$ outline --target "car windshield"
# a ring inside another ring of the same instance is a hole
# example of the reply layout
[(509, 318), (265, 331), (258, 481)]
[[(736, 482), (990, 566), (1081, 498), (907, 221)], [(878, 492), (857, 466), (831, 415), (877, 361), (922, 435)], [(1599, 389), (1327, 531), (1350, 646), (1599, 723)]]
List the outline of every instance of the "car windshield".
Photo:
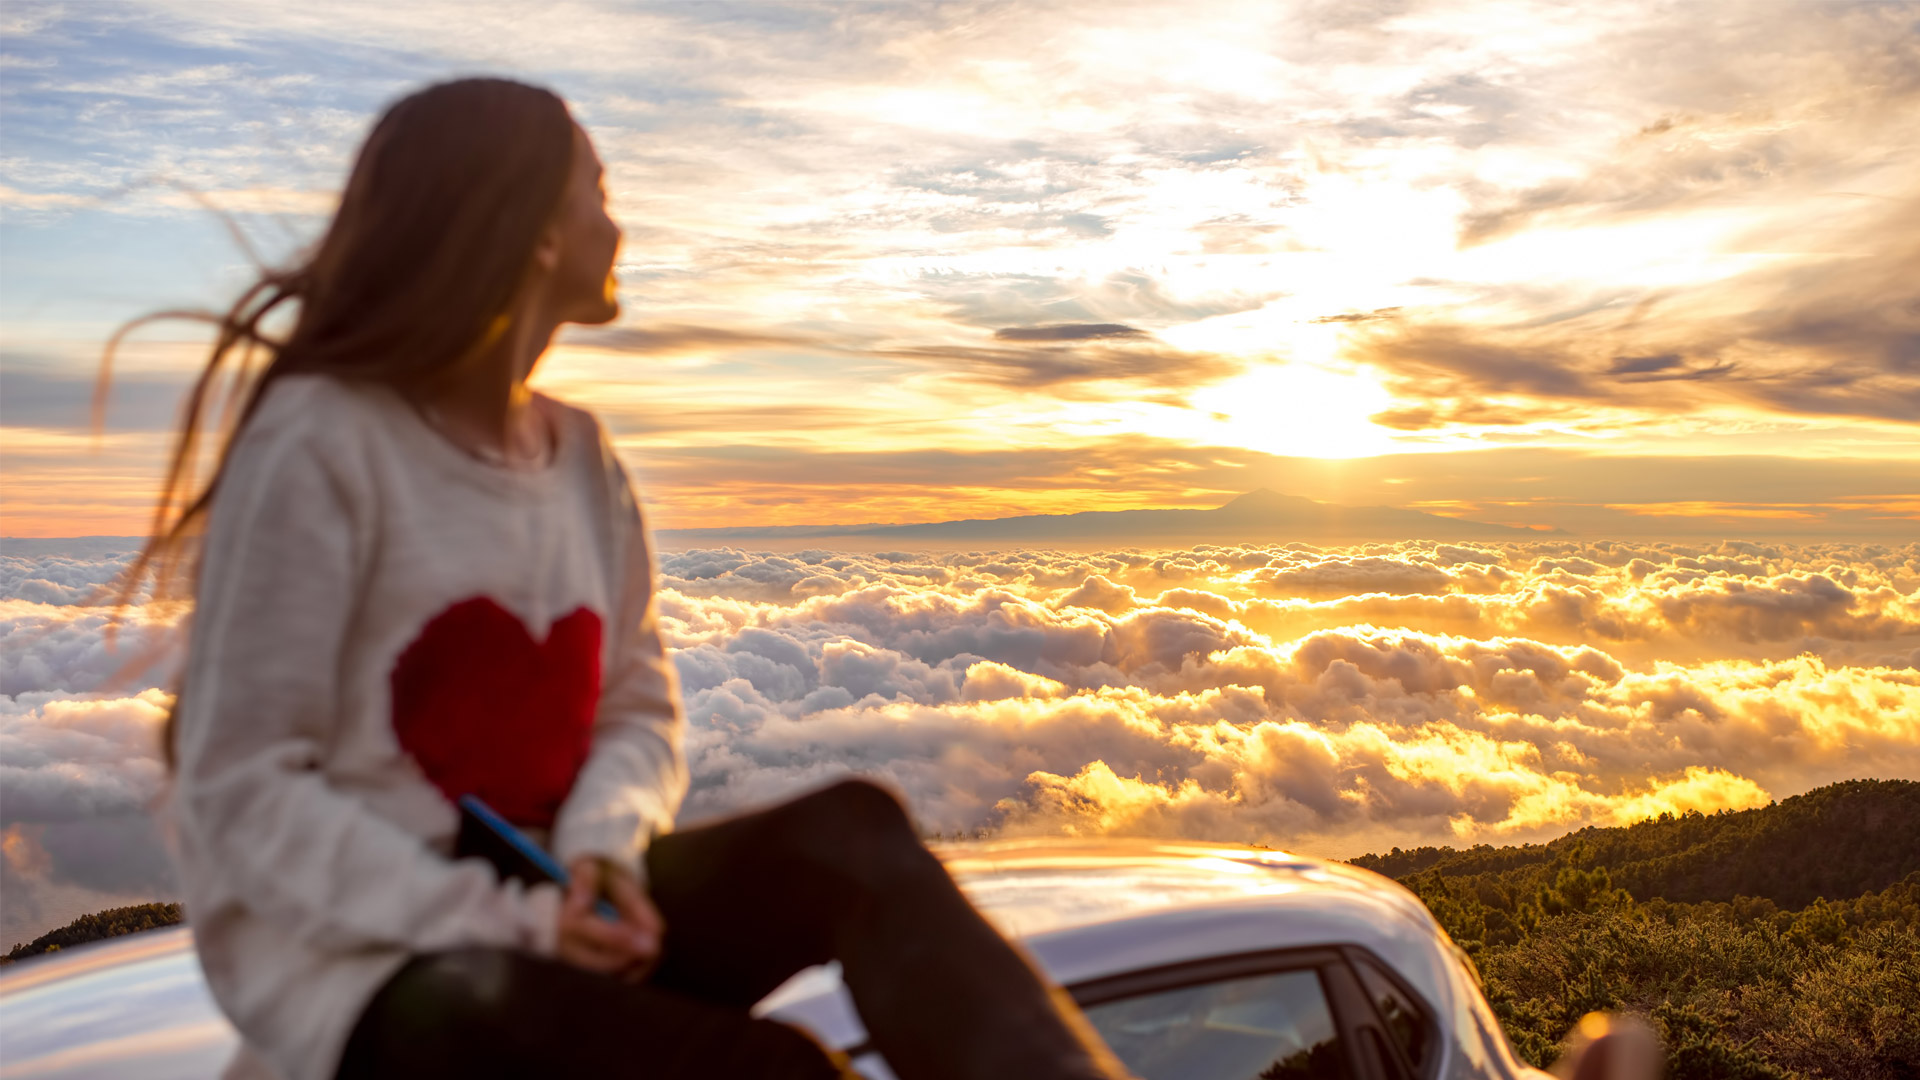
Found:
[(1163, 991), (1086, 1007), (1087, 1017), (1126, 1065), (1143, 1080), (1346, 1080), (1348, 1075), (1333, 1019), (1317, 972), (1309, 969), (1233, 979)]

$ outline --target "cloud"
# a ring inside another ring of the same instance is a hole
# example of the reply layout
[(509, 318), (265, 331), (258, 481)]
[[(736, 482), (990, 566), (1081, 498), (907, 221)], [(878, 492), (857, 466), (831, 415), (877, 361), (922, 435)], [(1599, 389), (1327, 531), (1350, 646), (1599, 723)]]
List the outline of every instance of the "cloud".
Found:
[(146, 602), (147, 585), (129, 599), (129, 606), (116, 613), (119, 579), (133, 559), (125, 544), (105, 544), (123, 551), (102, 557), (0, 555), (0, 684), (0, 695), (15, 696), (36, 691), (73, 693), (152, 686), (171, 665), (182, 608), (174, 603), (151, 605)]
[(158, 757), (158, 731), (171, 699), (156, 689), (125, 698), (78, 698), (62, 693), (21, 693), (0, 704), (0, 829), (5, 835), (4, 856), (18, 892), (10, 891), (9, 904), (36, 884), (118, 894), (170, 892), (172, 872), (158, 840), (151, 811), (165, 774)]
[(100, 599), (108, 587), (116, 583), (133, 559), (131, 553), (103, 557), (56, 555), (33, 556), (0, 554), (0, 602), (17, 600), (52, 606), (76, 605), (90, 598)]
[[(1225, 357), (1133, 344), (1126, 335), (1089, 335), (1085, 338), (1116, 344), (1096, 346), (1005, 348), (953, 346), (917, 346), (886, 349), (885, 356), (936, 365), (973, 381), (1019, 390), (1050, 389), (1058, 396), (1067, 396), (1066, 387), (1099, 382), (1131, 382), (1151, 387), (1182, 391), (1238, 373), (1244, 367), (1240, 361)], [(994, 335), (1003, 340), (1063, 340), (1055, 338), (1004, 338), (1004, 330)]]
[(677, 324), (664, 324), (644, 327), (625, 326), (570, 328), (567, 332), (567, 340), (639, 354), (677, 354), (711, 349), (729, 351), (751, 348), (822, 348), (820, 344), (802, 337), (774, 332), (745, 331), (721, 327)]
[(1396, 307), (1390, 307), (1368, 312), (1351, 312), (1317, 317), (1308, 321), (1315, 324), (1349, 324), (1394, 319), (1400, 309)]
[[(1186, 397), (1193, 385), (1266, 371), (1280, 394), (1333, 356), (1360, 361), (1398, 400), (1354, 408), (1377, 419), (1372, 446), (1579, 445), (1613, 453), (1759, 453), (1747, 480), (1846, 453), (1861, 474), (1912, 458), (1913, 357), (1914, 45), (1896, 5), (1764, 4), (1724, 18), (1695, 7), (1635, 3), (1587, 21), (1541, 8), (1281, 5), (1170, 19), (1167, 7), (949, 5), (831, 17), (812, 9), (562, 6), (575, 15), (529, 27), (498, 5), (346, 5), (335, 19), (282, 10), (239, 21), (225, 8), (160, 0), (122, 11), (82, 5), (36, 13), (10, 42), (8, 197), (40, 208), (9, 216), (8, 250), (36, 271), (8, 315), (1, 393), (14, 480), (1, 507), (17, 532), (132, 532), (144, 526), (153, 448), (104, 460), (77, 434), (97, 344), (128, 314), (229, 296), (238, 269), (232, 245), (180, 187), (229, 207), (270, 261), (304, 249), (378, 107), (420, 81), (485, 68), (564, 91), (607, 161), (613, 211), (629, 232), (618, 271), (633, 326), (567, 332), (542, 374), (591, 353), (598, 365), (566, 391), (603, 412), (683, 524), (736, 524), (744, 506), (782, 523), (910, 520), (945, 504), (972, 515), (1090, 508), (1097, 494), (1137, 505), (1190, 505), (1260, 486), (1304, 465), (1251, 452), (1277, 428)], [(1608, 494), (1567, 486), (1506, 516), (1531, 520), (1568, 501), (1613, 528), (1650, 528), (1608, 505), (1786, 501), (1718, 494), (1653, 498), (1667, 471), (1618, 467), (1641, 488)], [(169, 427), (178, 357), (122, 379), (110, 430), (131, 437)], [(1410, 466), (1391, 502), (1491, 498)], [(1892, 532), (1883, 514), (1812, 508), (1813, 518)], [(843, 452), (902, 463), (840, 482)], [(93, 235), (130, 237), (105, 264)], [(790, 463), (776, 483), (756, 455)], [(1184, 453), (1139, 455), (1134, 439)], [(1008, 481), (1016, 456), (1036, 470)]]
[[(669, 551), (661, 554), (661, 622), (686, 694), (693, 786), (682, 819), (691, 822), (765, 803), (857, 771), (899, 787), (929, 833), (1151, 834), (1262, 843), (1338, 855), (1395, 844), (1535, 840), (1588, 824), (1618, 824), (1665, 811), (1752, 806), (1850, 776), (1920, 776), (1920, 545), (1546, 541), (1495, 544), (1219, 545), (1145, 551)], [(102, 690), (104, 611), (82, 604), (0, 597), (25, 625), (61, 643), (10, 669), (11, 696), (0, 716), (1, 812), (9, 888), (33, 898), (165, 890), (164, 864), (143, 812), (164, 779), (153, 740), (168, 699), (160, 689)], [(107, 579), (124, 555), (20, 555), (3, 583), (16, 594)], [(139, 605), (127, 632), (162, 633), (168, 620)]]
[(1137, 329), (1117, 324), (1060, 324), (1046, 326), (1001, 328), (994, 332), (995, 339), (1009, 341), (1069, 341), (1139, 336), (1145, 333)]
[(1285, 562), (1256, 570), (1250, 579), (1271, 593), (1281, 595), (1320, 596), (1374, 593), (1410, 594), (1446, 592), (1454, 582), (1453, 576), (1440, 568), (1404, 559), (1374, 556), (1303, 560), (1304, 565)]
[[(1821, 246), (1853, 253), (1847, 258), (1760, 266), (1713, 280), (1661, 290), (1628, 290), (1594, 303), (1590, 296), (1525, 285), (1495, 291), (1488, 299), (1562, 305), (1563, 313), (1520, 322), (1470, 323), (1435, 309), (1361, 329), (1350, 339), (1350, 356), (1381, 370), (1399, 403), (1375, 421), (1403, 431), (1579, 419), (1596, 406), (1629, 409), (1643, 415), (1698, 412), (1704, 405), (1802, 417), (1854, 417), (1909, 425), (1920, 417), (1920, 286), (1920, 246), (1910, 240), (1920, 219), (1920, 192), (1909, 187), (1891, 198), (1872, 200), (1818, 231)], [(1784, 224), (1769, 230), (1765, 243), (1787, 243), (1793, 231)], [(1686, 394), (1673, 393), (1672, 382), (1690, 383)]]
[[(665, 608), (688, 688), (698, 754), (689, 816), (705, 816), (807, 786), (847, 765), (900, 784), (931, 829), (1159, 833), (1339, 849), (1385, 834), (1464, 840), (1547, 835), (1579, 823), (1618, 823), (1666, 810), (1749, 806), (1841, 776), (1920, 770), (1920, 736), (1903, 717), (1920, 705), (1920, 672), (1910, 662), (1920, 641), (1920, 550), (1555, 543), (1490, 547), (1372, 545), (1372, 552), (1212, 547), (1143, 555), (1028, 551), (875, 556), (821, 552), (803, 556), (841, 591), (782, 596), (730, 586), (727, 579), (790, 556), (690, 553), (707, 577), (678, 580)], [(1332, 592), (1332, 600), (1267, 599), (1267, 580), (1321, 567), (1329, 584), (1365, 589), (1355, 564), (1376, 576), (1395, 566), (1433, 593)], [(1878, 663), (1826, 662), (1803, 650), (1844, 640), (1877, 650)], [(725, 658), (731, 636), (752, 634), (752, 657), (774, 655), (764, 634), (783, 638), (778, 666)], [(1686, 663), (1610, 655), (1625, 644), (1692, 654)], [(1528, 630), (1575, 643), (1561, 644), (1508, 634)]]
[[(0, 418), (7, 426), (88, 429), (92, 426), (91, 408), (96, 385), (94, 373), (75, 373), (43, 359), (13, 354), (0, 356)], [(177, 423), (180, 404), (191, 385), (187, 378), (145, 374), (122, 374), (112, 380), (105, 423), (113, 430), (171, 431)]]
[(1035, 273), (1013, 270), (925, 273), (914, 284), (928, 299), (943, 306), (950, 318), (968, 325), (997, 327), (1075, 325), (1177, 325), (1214, 317), (1256, 310), (1279, 295), (1279, 290), (1227, 285), (1192, 295), (1179, 293), (1167, 275), (1148, 268), (1126, 267), (1093, 274)]
[[(1619, 33), (1615, 42), (1633, 50), (1654, 84), (1641, 87), (1648, 108), (1663, 100), (1668, 108), (1636, 129), (1619, 132), (1607, 154), (1593, 156), (1581, 169), (1522, 188), (1488, 190), (1462, 221), (1461, 243), (1478, 244), (1548, 222), (1615, 223), (1691, 206), (1720, 205), (1787, 187), (1826, 185), (1884, 163), (1883, 153), (1859, 136), (1881, 128), (1920, 98), (1920, 82), (1911, 75), (1920, 56), (1908, 15), (1894, 8), (1857, 8), (1800, 24), (1810, 32), (1794, 50), (1762, 60), (1758, 50), (1779, 31), (1774, 18), (1798, 7), (1748, 11), (1715, 27), (1718, 47), (1730, 50), (1705, 67), (1680, 60), (1681, 37), (1661, 38), (1677, 28), (1657, 18)], [(1773, 88), (1762, 105), (1740, 92), (1758, 81)]]

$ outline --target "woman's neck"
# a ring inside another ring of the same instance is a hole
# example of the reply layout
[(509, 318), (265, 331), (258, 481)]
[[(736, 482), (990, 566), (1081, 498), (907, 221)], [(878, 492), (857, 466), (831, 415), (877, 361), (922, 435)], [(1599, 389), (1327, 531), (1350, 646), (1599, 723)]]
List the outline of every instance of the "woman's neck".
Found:
[(447, 438), (477, 458), (515, 467), (539, 467), (549, 458), (554, 440), (547, 420), (535, 406), (527, 381), (549, 344), (557, 325), (521, 316), (512, 319), (506, 331), (477, 353), (465, 367), (464, 376), (422, 395), (418, 404), (431, 423)]

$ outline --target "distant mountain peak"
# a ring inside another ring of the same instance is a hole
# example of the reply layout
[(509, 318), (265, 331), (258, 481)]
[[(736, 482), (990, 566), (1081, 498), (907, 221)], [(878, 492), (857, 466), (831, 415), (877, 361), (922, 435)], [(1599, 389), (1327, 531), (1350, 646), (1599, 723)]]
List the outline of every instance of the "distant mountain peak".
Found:
[(1346, 506), (1258, 488), (1213, 509), (1144, 509), (1113, 511), (1083, 511), (1056, 515), (1034, 514), (995, 519), (974, 519), (902, 525), (755, 527), (662, 531), (677, 544), (760, 538), (820, 538), (844, 536), (1043, 542), (1063, 540), (1129, 543), (1138, 541), (1181, 542), (1241, 542), (1503, 538), (1533, 537), (1541, 534), (1522, 528), (1456, 519), (1414, 510), (1380, 506)]
[(1250, 511), (1257, 510), (1270, 510), (1282, 508), (1299, 508), (1318, 504), (1313, 500), (1304, 497), (1284, 494), (1262, 487), (1235, 497), (1217, 509), (1224, 510)]

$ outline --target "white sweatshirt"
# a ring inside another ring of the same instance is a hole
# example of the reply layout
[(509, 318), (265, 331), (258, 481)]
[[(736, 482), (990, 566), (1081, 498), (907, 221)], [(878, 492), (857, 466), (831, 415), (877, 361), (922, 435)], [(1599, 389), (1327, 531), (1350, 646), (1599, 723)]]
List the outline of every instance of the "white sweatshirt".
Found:
[(649, 544), (629, 482), (592, 415), (538, 396), (558, 435), (553, 462), (538, 472), (488, 466), (455, 448), (391, 390), (302, 375), (274, 383), (240, 436), (211, 512), (177, 724), (178, 774), (167, 805), (190, 922), (211, 992), (249, 1044), (232, 1073), (327, 1080), (367, 1000), (411, 954), (476, 945), (554, 952), (559, 891), (500, 882), (484, 862), (448, 858), (458, 821), (453, 799), (474, 791), (515, 822), (547, 835), (562, 862), (590, 853), (636, 865), (651, 835), (668, 830), (687, 785), (677, 687), (656, 627)]

